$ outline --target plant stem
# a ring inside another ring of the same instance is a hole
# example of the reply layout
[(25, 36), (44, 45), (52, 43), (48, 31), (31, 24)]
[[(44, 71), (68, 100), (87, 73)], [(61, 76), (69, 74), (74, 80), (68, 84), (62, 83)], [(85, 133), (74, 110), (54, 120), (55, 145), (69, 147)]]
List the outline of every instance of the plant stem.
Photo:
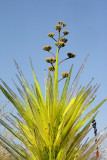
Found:
[(59, 37), (62, 38), (66, 35), (61, 36), (63, 37)]
[(65, 78), (62, 78), (57, 81), (59, 82)]
[(54, 54), (50, 51), (49, 51), (54, 57), (55, 58), (56, 58)]
[(58, 65), (64, 61), (68, 59), (69, 59), (71, 58), (68, 58), (64, 59), (58, 63)]
[(58, 31), (58, 42), (60, 39), (60, 31)]
[(53, 40), (57, 42), (57, 40), (56, 39), (52, 37)]

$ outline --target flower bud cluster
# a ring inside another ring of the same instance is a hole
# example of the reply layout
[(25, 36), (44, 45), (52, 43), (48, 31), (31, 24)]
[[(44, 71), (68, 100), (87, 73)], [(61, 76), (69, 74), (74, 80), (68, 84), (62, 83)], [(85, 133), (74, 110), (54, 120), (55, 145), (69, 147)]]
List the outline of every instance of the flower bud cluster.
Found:
[[(55, 41), (55, 44), (59, 49), (65, 46), (68, 40), (68, 39), (64, 37), (69, 34), (69, 31), (65, 30), (62, 31), (62, 36), (59, 34), (61, 34), (61, 30), (64, 29), (62, 28), (66, 26), (65, 22), (64, 24), (63, 21), (58, 21), (58, 23), (55, 27), (55, 28), (58, 32), (58, 40), (57, 40), (54, 38), (55, 34), (56, 33), (50, 33), (47, 35)], [(51, 52), (49, 51), (53, 48), (49, 45), (46, 46), (45, 47), (44, 45), (43, 50), (50, 52), (54, 57), (55, 58), (51, 57), (46, 58), (46, 62), (51, 64), (50, 68), (49, 66), (48, 69), (49, 71), (53, 71), (54, 73), (55, 68), (53, 64), (56, 62), (56, 58), (54, 54)], [(67, 54), (67, 58), (66, 58), (60, 62), (59, 63), (59, 64), (64, 61), (68, 59), (73, 58), (76, 56), (74, 53), (68, 52)], [(62, 79), (67, 77), (69, 74), (68, 72), (64, 72), (60, 74), (62, 75), (63, 78)]]
[(48, 68), (49, 71), (54, 71), (55, 69), (55, 67), (53, 66), (51, 66), (49, 67)]
[(64, 35), (68, 35), (69, 33), (69, 31), (65, 30), (63, 32)]
[(68, 54), (67, 52), (68, 58), (74, 58), (76, 55), (73, 53), (68, 52)]
[(69, 73), (68, 72), (64, 72), (60, 74), (63, 76), (61, 77), (66, 78), (67, 77)]
[(56, 47), (57, 46), (64, 47), (65, 45), (65, 43), (60, 41), (59, 42), (55, 42)]
[(48, 51), (50, 51), (52, 47), (49, 45), (46, 46), (45, 47), (44, 45), (43, 50)]
[(49, 33), (48, 36), (52, 38), (54, 37), (55, 33)]
[(55, 29), (59, 31), (62, 29), (61, 26), (62, 25), (57, 25), (56, 24)]
[(49, 63), (53, 64), (54, 63), (56, 62), (56, 58), (50, 57), (48, 58), (46, 58), (46, 62)]

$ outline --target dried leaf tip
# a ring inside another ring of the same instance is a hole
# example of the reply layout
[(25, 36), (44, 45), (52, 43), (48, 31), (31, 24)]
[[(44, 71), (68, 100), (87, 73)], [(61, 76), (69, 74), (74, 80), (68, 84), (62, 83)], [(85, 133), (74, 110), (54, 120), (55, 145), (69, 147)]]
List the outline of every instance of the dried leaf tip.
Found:
[(50, 51), (52, 47), (49, 45), (48, 46), (44, 46), (43, 49), (43, 50), (48, 51)]

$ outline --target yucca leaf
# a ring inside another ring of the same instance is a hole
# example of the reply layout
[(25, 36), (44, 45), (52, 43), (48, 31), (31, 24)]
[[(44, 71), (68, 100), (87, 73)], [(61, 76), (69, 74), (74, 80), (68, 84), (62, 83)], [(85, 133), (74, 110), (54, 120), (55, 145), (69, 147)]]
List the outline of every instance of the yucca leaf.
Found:
[[(69, 72), (67, 79), (66, 79), (64, 87), (62, 93), (60, 101), (60, 103), (65, 102), (66, 97), (69, 84), (70, 79), (73, 66), (74, 65), (72, 65)], [(62, 103), (62, 105), (63, 105), (63, 104)]]
[[(78, 160), (82, 160), (84, 159), (87, 160), (87, 157), (89, 157), (90, 158), (93, 153), (94, 152), (95, 155), (96, 149), (104, 140), (106, 138), (107, 135), (100, 136), (100, 138), (99, 139), (97, 138), (97, 140), (95, 144), (94, 142), (96, 138), (91, 139), (84, 147), (84, 151), (86, 152), (84, 154), (81, 154), (81, 156), (79, 156)], [(93, 143), (92, 143), (93, 142)], [(91, 145), (92, 144), (92, 145)], [(91, 145), (91, 146), (90, 145)]]
[(0, 120), (0, 124), (1, 124), (6, 128), (16, 137), (21, 140), (22, 140), (20, 134), (17, 132), (7, 124), (1, 119)]
[(76, 124), (76, 128), (79, 128), (77, 129), (81, 128), (81, 125), (82, 127), (85, 123), (92, 115), (93, 114), (96, 112), (107, 99), (105, 98), (103, 101), (90, 111), (82, 120), (78, 121), (78, 124)]
[(76, 76), (68, 92), (67, 96), (68, 102), (70, 101), (71, 97), (72, 97), (77, 85), (81, 74), (83, 70), (86, 63), (87, 59), (89, 55), (88, 54), (84, 61)]
[(34, 79), (35, 85), (35, 87), (37, 90), (41, 100), (41, 104), (42, 102), (44, 106), (45, 104), (44, 99), (42, 94), (40, 86), (38, 82), (35, 74), (34, 71), (31, 59), (30, 60), (31, 66)]
[(53, 83), (51, 74), (49, 71), (48, 76), (48, 82), (47, 80), (45, 95), (46, 93), (46, 105), (48, 112), (49, 123), (51, 120), (52, 122), (53, 116), (53, 110), (54, 98), (53, 87)]
[(13, 79), (13, 82), (15, 85), (19, 93), (24, 101), (25, 101), (25, 95), (22, 91), (17, 85), (14, 81)]
[(11, 148), (17, 153), (21, 156), (26, 159), (26, 156), (24, 152), (19, 149), (20, 148), (15, 147), (15, 145), (14, 145), (7, 140), (6, 138), (1, 135), (0, 134), (0, 139)]
[(0, 145), (2, 145), (4, 149), (5, 148), (12, 156), (13, 154), (13, 156), (16, 160), (20, 160), (19, 159), (15, 152), (11, 149), (4, 143), (1, 141), (0, 140)]
[[(66, 157), (66, 153), (67, 153), (67, 151), (69, 150), (69, 148), (72, 142), (74, 142), (75, 139), (75, 133), (77, 133), (77, 131), (75, 130), (75, 128), (74, 129), (72, 128), (69, 133), (67, 134), (66, 138), (63, 140), (63, 142), (61, 143), (60, 150), (57, 157), (57, 160), (61, 160), (63, 157)], [(87, 124), (87, 128), (95, 117), (95, 118), (96, 114), (94, 115), (90, 122)], [(86, 128), (83, 129), (85, 131)], [(65, 148), (64, 146), (66, 146)], [(82, 134), (82, 131), (81, 134)], [(84, 132), (83, 132), (84, 133)], [(71, 138), (72, 137), (72, 138)], [(65, 144), (66, 144), (66, 145)]]
[[(16, 101), (16, 99), (15, 99), (0, 85), (0, 88), (3, 93), (16, 108), (22, 116), (25, 111), (24, 104), (21, 101)], [(23, 104), (23, 105), (22, 104)], [(22, 107), (23, 106), (23, 107)]]
[[(82, 143), (82, 141), (87, 134), (90, 130), (89, 128), (94, 118), (96, 117), (97, 113), (96, 113), (87, 124), (82, 130), (83, 131), (81, 131), (75, 136), (75, 140), (73, 142), (70, 146), (68, 152), (68, 156), (69, 158), (73, 156), (73, 147), (75, 149), (76, 146), (78, 146), (78, 144)], [(81, 148), (80, 150), (82, 150)]]
[(0, 114), (9, 122), (16, 128), (19, 129), (18, 126), (14, 120), (10, 118), (10, 117), (0, 110)]

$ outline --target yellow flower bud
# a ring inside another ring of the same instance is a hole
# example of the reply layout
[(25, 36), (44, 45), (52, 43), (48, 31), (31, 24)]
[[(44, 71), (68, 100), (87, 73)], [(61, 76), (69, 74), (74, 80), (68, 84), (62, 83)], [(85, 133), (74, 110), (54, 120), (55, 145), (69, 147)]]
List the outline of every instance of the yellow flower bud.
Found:
[(61, 25), (56, 25), (55, 28), (56, 30), (60, 31), (61, 29)]
[(55, 63), (56, 62), (56, 58), (50, 57), (48, 58), (46, 58), (46, 62), (49, 63)]
[(69, 77), (68, 76), (69, 73), (68, 72), (65, 72), (61, 73), (61, 74), (63, 78)]
[(69, 31), (65, 30), (63, 32), (64, 35), (68, 35), (69, 33)]
[(63, 23), (63, 27), (65, 27), (67, 25)]
[(63, 23), (63, 21), (58, 21), (58, 24), (62, 25)]
[(73, 53), (68, 52), (67, 54), (69, 58), (74, 58), (76, 55)]
[(54, 71), (55, 69), (55, 67), (54, 66), (50, 66), (49, 68), (48, 66), (49, 71)]
[(59, 42), (59, 45), (62, 47), (66, 46), (65, 45), (65, 43), (63, 42)]
[(44, 46), (43, 49), (43, 50), (48, 51), (50, 51), (52, 47), (49, 45), (48, 46)]
[(53, 33), (49, 33), (48, 36), (52, 38), (53, 38), (55, 34)]
[(60, 41), (66, 43), (68, 40), (65, 38), (61, 38)]

